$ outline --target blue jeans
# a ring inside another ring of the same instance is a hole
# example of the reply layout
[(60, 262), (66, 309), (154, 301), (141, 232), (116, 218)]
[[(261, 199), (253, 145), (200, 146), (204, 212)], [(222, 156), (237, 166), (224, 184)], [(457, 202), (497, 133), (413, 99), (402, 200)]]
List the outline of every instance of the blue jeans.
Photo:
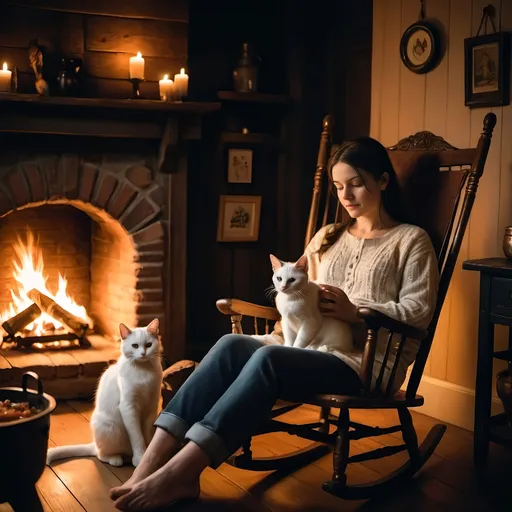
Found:
[(288, 401), (304, 401), (309, 396), (319, 393), (354, 394), (361, 390), (361, 382), (357, 373), (336, 356), (323, 352), (273, 345), (265, 345), (250, 336), (229, 334), (222, 337), (212, 348), (161, 413), (155, 422), (155, 426), (162, 428), (181, 441), (191, 440), (204, 450), (209, 457), (211, 467), (216, 468), (241, 446), (269, 416), (273, 406), (279, 398)]

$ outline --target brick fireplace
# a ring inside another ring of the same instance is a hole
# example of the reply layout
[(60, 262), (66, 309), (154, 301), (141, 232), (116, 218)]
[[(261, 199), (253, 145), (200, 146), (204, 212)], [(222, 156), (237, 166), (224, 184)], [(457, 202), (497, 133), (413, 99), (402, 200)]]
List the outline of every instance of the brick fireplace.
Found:
[(11, 302), (10, 291), (16, 285), (12, 276), (13, 243), (20, 235), (25, 239), (28, 227), (38, 238), (51, 288), (57, 289), (59, 271), (67, 278), (70, 296), (86, 308), (94, 322), (96, 332), (114, 339), (118, 336), (119, 321), (134, 326), (144, 325), (156, 317), (163, 319), (164, 308), (163, 279), (164, 247), (162, 222), (166, 222), (163, 212), (165, 194), (150, 165), (141, 158), (124, 156), (112, 163), (106, 155), (92, 162), (87, 156), (54, 154), (34, 156), (20, 154), (15, 156), (11, 164), (0, 166), (0, 232), (0, 249), (2, 256), (0, 271), (0, 312)]
[[(70, 350), (0, 349), (0, 386), (18, 385), (22, 371), (33, 369), (41, 376), (48, 392), (63, 398), (90, 396), (94, 390), (98, 377), (109, 362), (118, 356), (119, 337), (118, 326), (121, 321), (130, 326), (145, 326), (155, 317), (161, 320), (164, 355), (170, 364), (184, 357), (185, 341), (187, 142), (200, 137), (198, 114), (205, 114), (205, 103), (194, 109), (194, 104), (163, 105), (164, 111), (152, 112), (158, 102), (147, 102), (148, 112), (143, 116), (144, 99), (135, 105), (129, 100), (73, 100), (73, 107), (83, 107), (80, 120), (58, 117), (61, 98), (35, 98), (36, 106), (24, 120), (27, 124), (20, 130), (20, 106), (6, 99), (7, 115), (0, 118), (2, 143), (0, 161), (0, 313), (6, 311), (12, 302), (11, 291), (18, 286), (13, 274), (16, 243), (28, 241), (33, 234), (43, 259), (48, 290), (57, 290), (60, 272), (67, 281), (67, 294), (87, 311), (94, 327), (88, 338), (93, 347)], [(45, 143), (30, 151), (34, 133), (46, 137)], [(107, 129), (104, 120), (107, 110), (110, 115)], [(91, 123), (84, 132), (83, 117)], [(126, 101), (127, 111), (120, 110)], [(140, 139), (146, 139), (141, 150)]]

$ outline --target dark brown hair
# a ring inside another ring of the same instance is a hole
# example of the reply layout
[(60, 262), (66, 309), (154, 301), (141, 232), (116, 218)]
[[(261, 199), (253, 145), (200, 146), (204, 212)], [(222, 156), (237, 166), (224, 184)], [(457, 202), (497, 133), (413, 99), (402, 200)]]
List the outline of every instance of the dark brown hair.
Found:
[[(361, 137), (344, 143), (330, 158), (327, 169), (329, 180), (333, 181), (332, 171), (335, 164), (342, 162), (347, 164), (354, 168), (364, 184), (364, 178), (360, 171), (365, 171), (371, 174), (378, 181), (384, 173), (388, 173), (389, 179), (386, 189), (381, 192), (382, 206), (393, 219), (400, 222), (407, 222), (405, 217), (403, 201), (396, 174), (386, 149), (381, 143), (370, 137)], [(337, 241), (343, 232), (353, 223), (355, 219), (348, 219), (347, 221), (339, 223), (332, 227), (326, 235), (318, 252), (320, 256)]]

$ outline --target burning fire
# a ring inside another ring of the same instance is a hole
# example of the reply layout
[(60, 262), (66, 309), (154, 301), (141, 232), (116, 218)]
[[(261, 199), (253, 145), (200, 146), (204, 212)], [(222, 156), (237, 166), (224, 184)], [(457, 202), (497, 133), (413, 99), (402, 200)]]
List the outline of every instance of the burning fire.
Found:
[[(67, 293), (67, 280), (59, 273), (58, 291), (54, 295), (47, 287), (48, 277), (44, 275), (44, 263), (42, 253), (35, 240), (32, 232), (28, 231), (26, 245), (18, 236), (18, 243), (12, 244), (18, 261), (14, 261), (14, 269), (13, 276), (18, 284), (17, 290), (11, 289), (12, 302), (7, 310), (0, 315), (0, 324), (32, 305), (33, 301), (28, 297), (27, 293), (34, 288), (48, 296), (67, 311), (82, 319), (92, 327), (92, 321), (88, 316), (84, 307), (77, 304)], [(61, 323), (44, 312), (24, 329), (38, 336), (45, 334), (48, 330), (46, 326), (52, 326), (56, 330), (64, 327)]]

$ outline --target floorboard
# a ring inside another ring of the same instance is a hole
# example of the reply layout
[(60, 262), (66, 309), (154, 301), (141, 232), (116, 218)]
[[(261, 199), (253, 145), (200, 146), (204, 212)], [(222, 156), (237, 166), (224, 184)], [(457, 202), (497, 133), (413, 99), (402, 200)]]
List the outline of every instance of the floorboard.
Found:
[[(473, 437), (471, 432), (449, 425), (445, 435), (433, 456), (408, 486), (388, 498), (369, 501), (342, 501), (322, 491), (321, 484), (332, 476), (332, 458), (330, 453), (291, 474), (244, 471), (224, 464), (216, 470), (207, 469), (201, 477), (201, 495), (198, 501), (180, 507), (180, 511), (189, 512), (215, 511), (238, 512), (308, 512), (351, 511), (410, 511), (419, 512), (435, 510), (506, 510), (512, 501), (512, 487), (509, 483), (512, 451), (491, 443), (489, 463), (484, 471), (478, 472), (473, 469), (472, 459)], [(134, 470), (129, 466), (115, 468), (93, 458), (59, 461), (46, 469), (36, 486), (45, 512), (107, 512), (116, 510), (108, 496), (108, 490), (129, 478)], [(91, 442), (90, 421), (93, 406), (90, 401), (60, 401), (52, 416), (50, 432), (50, 446)], [(349, 465), (347, 473), (349, 483), (361, 483), (377, 479), (391, 472), (407, 458), (407, 454), (401, 453), (391, 457)], [(267, 457), (286, 453), (308, 445), (308, 441), (283, 433), (273, 433), (254, 439), (252, 446), (255, 456)], [(351, 411), (351, 420), (382, 427), (396, 424), (396, 411)], [(352, 441), (351, 454), (403, 443), (399, 432), (373, 438)], [(318, 409), (308, 406), (304, 406), (280, 417), (285, 421), (305, 423), (318, 419)], [(413, 412), (413, 418), (420, 442), (437, 420)], [(8, 504), (0, 504), (0, 512), (13, 512)]]

